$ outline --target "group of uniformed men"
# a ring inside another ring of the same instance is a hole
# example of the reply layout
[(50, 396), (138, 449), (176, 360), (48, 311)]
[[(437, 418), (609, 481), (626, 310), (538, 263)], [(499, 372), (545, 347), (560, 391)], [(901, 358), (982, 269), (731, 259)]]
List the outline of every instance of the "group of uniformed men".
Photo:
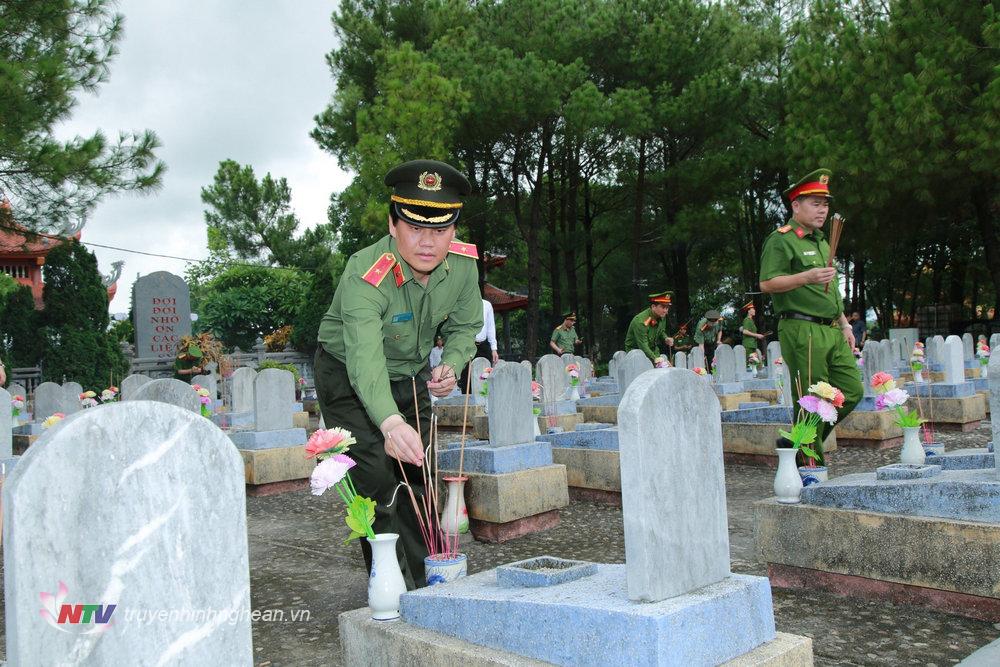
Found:
[[(349, 429), (357, 440), (350, 453), (358, 465), (350, 472), (358, 493), (376, 501), (375, 533), (398, 533), (397, 551), (408, 589), (423, 585), (425, 549), (415, 515), (408, 502), (389, 502), (405, 471), (415, 494), (422, 495), (420, 467), (428, 451), (430, 396), (445, 397), (456, 387), (456, 379), (475, 352), (475, 337), (484, 323), (474, 245), (455, 240), (455, 227), (471, 184), (449, 164), (425, 159), (403, 163), (386, 174), (385, 184), (392, 189), (385, 237), (350, 257), (320, 328), (315, 363), (316, 384), (325, 424)], [(811, 381), (828, 380), (844, 392), (846, 399), (840, 413), (847, 414), (860, 398), (861, 390), (852, 353), (853, 337), (844, 317), (835, 269), (826, 266), (830, 250), (821, 230), (829, 209), (828, 170), (818, 170), (789, 189), (793, 218), (767, 238), (761, 263), (761, 291), (771, 294), (780, 321), (778, 332), (785, 361), (794, 378), (811, 367), (812, 378), (802, 378), (803, 390)], [(722, 335), (722, 316), (712, 309), (698, 321), (690, 338), (684, 326), (674, 335), (668, 335), (666, 316), (672, 301), (669, 291), (649, 295), (649, 306), (633, 318), (626, 333), (625, 349), (640, 349), (656, 361), (662, 348), (693, 339), (709, 360)], [(571, 311), (553, 332), (549, 346), (555, 354), (571, 353), (581, 341), (575, 330), (576, 315)], [(741, 328), (744, 346), (751, 351), (765, 335), (757, 333), (751, 301)], [(430, 369), (427, 362), (438, 330), (444, 341), (439, 363)], [(371, 550), (365, 540), (360, 540), (367, 569), (371, 568)]]

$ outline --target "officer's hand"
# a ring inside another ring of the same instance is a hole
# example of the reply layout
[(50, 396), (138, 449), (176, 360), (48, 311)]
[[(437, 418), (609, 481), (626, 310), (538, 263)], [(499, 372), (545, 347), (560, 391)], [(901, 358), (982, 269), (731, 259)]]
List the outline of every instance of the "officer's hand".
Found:
[(415, 465), (422, 465), (423, 459), (423, 446), (420, 436), (415, 429), (405, 422), (400, 415), (392, 415), (383, 422), (380, 428), (385, 438), (384, 448), (387, 455), (398, 460)]
[(495, 366), (497, 364), (499, 359), (499, 355), (497, 350), (493, 350), (492, 353), (492, 361)]
[(666, 343), (669, 347), (673, 347), (674, 345), (674, 338), (672, 337), (666, 337), (665, 339)]
[(456, 386), (457, 382), (454, 371), (449, 367), (445, 365), (440, 365), (432, 369), (432, 378), (427, 384), (429, 392), (434, 396), (439, 398), (447, 396), (453, 391)]
[(842, 330), (844, 336), (850, 347), (852, 351), (856, 348), (856, 341), (852, 329), (849, 327), (844, 327)]
[(804, 272), (806, 284), (825, 284), (831, 282), (836, 275), (836, 268), (832, 267), (822, 267), (820, 268), (814, 268)]

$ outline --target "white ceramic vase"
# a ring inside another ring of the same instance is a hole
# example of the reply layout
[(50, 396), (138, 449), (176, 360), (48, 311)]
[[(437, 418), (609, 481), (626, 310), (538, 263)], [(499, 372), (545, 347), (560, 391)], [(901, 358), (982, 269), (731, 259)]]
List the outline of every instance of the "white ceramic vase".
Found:
[(392, 620), (400, 617), (400, 597), (407, 589), (400, 569), (396, 553), (396, 543), (399, 536), (394, 533), (381, 533), (367, 539), (372, 549), (372, 565), (368, 588), (368, 602), (374, 620)]
[(915, 383), (923, 383), (924, 381), (922, 375), (922, 370), (919, 370), (914, 372), (913, 379)]
[(775, 448), (779, 461), (774, 483), (774, 491), (777, 498), (777, 502), (785, 504), (795, 504), (800, 502), (800, 494), (803, 487), (802, 480), (797, 468), (795, 459), (797, 451), (795, 448)]
[(903, 427), (903, 445), (900, 458), (901, 463), (908, 464), (921, 465), (925, 463), (925, 452), (920, 440), (920, 426), (915, 427)]
[(580, 400), (579, 386), (570, 386), (570, 395), (569, 400), (576, 401)]
[(453, 536), (457, 534), (468, 532), (469, 528), (468, 514), (464, 498), (464, 484), (469, 478), (464, 477), (443, 477), (448, 486), (448, 494), (446, 504), (440, 519), (440, 526), (446, 536)]
[(988, 376), (988, 365), (982, 364), (981, 366), (981, 370), (980, 377), (983, 378), (987, 378)]
[(429, 556), (424, 558), (426, 583), (431, 586), (450, 582), (467, 575), (467, 555), (460, 553), (450, 558), (444, 558), (437, 556)]
[(533, 433), (536, 437), (542, 434), (541, 433), (538, 418), (539, 416), (533, 414), (532, 418), (533, 426)]

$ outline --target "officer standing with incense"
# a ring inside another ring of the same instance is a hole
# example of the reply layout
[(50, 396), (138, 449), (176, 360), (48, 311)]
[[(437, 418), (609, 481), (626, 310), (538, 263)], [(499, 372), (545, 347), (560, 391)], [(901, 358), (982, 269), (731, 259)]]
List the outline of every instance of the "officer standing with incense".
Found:
[(706, 367), (712, 367), (716, 347), (721, 342), (722, 334), (722, 330), (721, 313), (716, 310), (708, 310), (702, 318), (696, 324), (693, 336), (695, 344), (701, 349), (704, 355)]
[(745, 317), (740, 327), (740, 332), (742, 335), (742, 344), (746, 351), (748, 357), (754, 351), (758, 350), (759, 342), (762, 343), (765, 337), (763, 334), (758, 333), (754, 319), (756, 313), (754, 304), (751, 300), (743, 306), (741, 310), (745, 313)]
[[(357, 463), (350, 473), (358, 493), (376, 501), (375, 533), (399, 533), (397, 552), (408, 589), (424, 585), (424, 558), (428, 555), (407, 493), (401, 490), (390, 507), (392, 496), (402, 478), (398, 458), (418, 499), (423, 494), (421, 469), (429, 439), (430, 394), (443, 398), (455, 388), (457, 375), (470, 360), (475, 348), (474, 340), (483, 323), (475, 245), (455, 241), (455, 226), (470, 185), (465, 176), (446, 163), (421, 159), (396, 166), (384, 179), (392, 191), (387, 236), (350, 256), (330, 307), (320, 323), (315, 368), (317, 390), (325, 424), (349, 429), (358, 442), (350, 448), (350, 455)], [(445, 341), (439, 364), (432, 369), (427, 364), (438, 326)], [(367, 568), (371, 569), (371, 550), (366, 540), (360, 540)]]
[(563, 323), (555, 328), (550, 338), (550, 348), (556, 355), (570, 354), (574, 354), (575, 346), (582, 343), (575, 330), (576, 316), (575, 312), (569, 312), (563, 315)]
[[(791, 376), (793, 402), (799, 399), (799, 384), (803, 393), (813, 383), (824, 381), (842, 390), (845, 400), (837, 412), (840, 420), (850, 413), (863, 395), (853, 351), (855, 342), (851, 327), (844, 314), (836, 268), (827, 266), (830, 259), (830, 248), (823, 230), (830, 208), (830, 170), (818, 169), (802, 178), (784, 193), (791, 204), (792, 216), (788, 223), (772, 232), (765, 241), (761, 261), (760, 289), (772, 297), (774, 311), (779, 318), (778, 332), (782, 356)], [(819, 437), (820, 444), (831, 428), (821, 421)]]
[(666, 317), (671, 304), (671, 292), (666, 291), (649, 295), (649, 306), (633, 317), (627, 331), (623, 348), (627, 352), (634, 349), (640, 349), (655, 364), (663, 349), (673, 346), (674, 341), (667, 333), (667, 324)]

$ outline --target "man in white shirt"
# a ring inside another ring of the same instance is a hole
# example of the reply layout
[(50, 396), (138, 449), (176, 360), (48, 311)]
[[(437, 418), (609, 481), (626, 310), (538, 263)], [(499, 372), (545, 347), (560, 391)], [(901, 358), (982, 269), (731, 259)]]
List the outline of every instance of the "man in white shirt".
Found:
[(440, 365), (444, 349), (444, 338), (438, 335), (435, 340), (435, 346), (431, 349), (429, 359), (429, 364), (432, 369)]
[[(476, 348), (475, 357), (482, 357), (490, 360), (494, 366), (499, 360), (494, 313), (492, 305), (489, 301), (482, 299), (484, 325), (475, 338)], [(459, 383), (460, 390), (464, 393), (467, 387), (468, 365), (463, 370)]]

